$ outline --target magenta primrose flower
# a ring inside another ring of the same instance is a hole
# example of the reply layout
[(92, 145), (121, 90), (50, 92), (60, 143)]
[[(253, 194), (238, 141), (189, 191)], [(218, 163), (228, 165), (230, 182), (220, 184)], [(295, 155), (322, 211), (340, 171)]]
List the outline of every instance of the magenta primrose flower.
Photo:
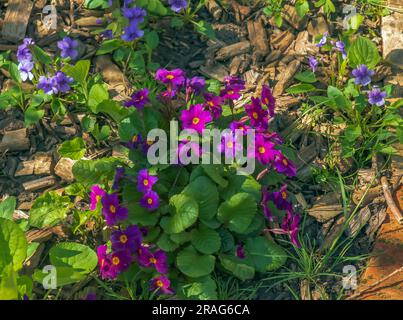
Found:
[(127, 148), (132, 149), (136, 149), (142, 142), (142, 138), (140, 134), (134, 134), (130, 140), (130, 141), (123, 143)]
[(168, 268), (167, 257), (166, 253), (163, 250), (159, 249), (153, 253), (146, 247), (142, 246), (139, 251), (139, 255), (138, 260), (140, 265), (147, 268), (150, 267), (154, 267), (158, 273), (165, 274), (168, 272)]
[(289, 236), (292, 243), (297, 247), (301, 247), (301, 245), (298, 239), (300, 217), (297, 213), (293, 215), (291, 211), (287, 211), (287, 213), (282, 223), (282, 228)]
[(104, 217), (108, 226), (113, 226), (115, 225), (117, 221), (119, 221), (127, 219), (128, 215), (128, 209), (120, 205), (118, 196), (115, 192), (111, 194), (106, 194), (102, 197), (101, 201), (103, 206), (102, 211)]
[(182, 86), (185, 82), (186, 80), (184, 72), (180, 69), (175, 69), (170, 71), (166, 69), (158, 69), (156, 73), (156, 80), (157, 80), (165, 84), (170, 85), (174, 88)]
[(221, 116), (222, 112), (223, 99), (222, 98), (211, 93), (205, 93), (203, 96), (205, 100), (203, 107), (205, 110), (209, 110), (212, 114), (214, 119), (218, 119)]
[(139, 203), (141, 207), (148, 209), (146, 210), (152, 211), (158, 208), (159, 204), (159, 197), (157, 193), (154, 191), (150, 190), (146, 192), (140, 200)]
[(245, 106), (245, 110), (250, 119), (250, 121), (251, 125), (258, 129), (266, 130), (268, 127), (268, 112), (262, 108), (259, 98), (256, 98), (252, 97), (251, 100), (252, 100), (252, 104), (248, 104)]
[(225, 76), (223, 81), (225, 86), (226, 87), (234, 85), (238, 85), (242, 88), (241, 90), (245, 89), (245, 81), (238, 77), (229, 75), (231, 76)]
[(154, 277), (154, 278), (150, 280), (150, 291), (156, 291), (163, 294), (170, 295), (174, 294), (174, 292), (170, 287), (170, 280), (165, 276), (159, 275), (161, 276)]
[(268, 206), (268, 201), (272, 200), (271, 199), (271, 193), (269, 193), (267, 186), (263, 186), (261, 193), (262, 193), (262, 196), (260, 204), (262, 206), (263, 212), (265, 216), (269, 221), (273, 221), (273, 215), (269, 207)]
[(275, 144), (271, 142), (266, 140), (264, 136), (261, 134), (257, 134), (255, 137), (255, 157), (264, 165), (269, 163), (273, 161), (278, 151), (274, 149)]
[(137, 178), (137, 190), (140, 192), (147, 192), (151, 190), (153, 185), (158, 181), (158, 177), (150, 175), (147, 169), (143, 169), (139, 171)]
[(97, 205), (105, 194), (106, 194), (106, 191), (101, 188), (101, 187), (97, 185), (93, 185), (91, 188), (90, 197), (90, 210), (95, 210), (97, 206)]
[(283, 210), (290, 210), (292, 209), (292, 205), (288, 200), (288, 195), (286, 189), (287, 189), (287, 185), (283, 184), (279, 191), (276, 191), (271, 194), (271, 199), (278, 209)]
[(202, 77), (195, 76), (190, 79), (187, 79), (186, 82), (186, 91), (190, 93), (194, 93), (195, 95), (199, 95), (202, 91), (204, 88), (206, 83), (204, 78)]
[(246, 135), (248, 129), (252, 129), (252, 128), (244, 123), (245, 122), (239, 121), (234, 121), (230, 123), (229, 128), (233, 131), (237, 130), (241, 130), (243, 133), (243, 135)]
[(146, 88), (143, 89), (138, 91), (132, 95), (131, 100), (128, 101), (124, 103), (124, 106), (127, 107), (131, 107), (133, 106), (139, 110), (142, 110), (144, 106), (148, 104), (150, 101), (148, 97), (149, 92), (150, 91)]
[(221, 90), (220, 95), (221, 99), (238, 100), (241, 96), (240, 91), (244, 89), (245, 88), (243, 85), (239, 84), (234, 84), (226, 86), (224, 89)]
[(116, 230), (112, 232), (111, 236), (112, 250), (117, 251), (125, 250), (133, 253), (137, 252), (141, 245), (142, 241), (142, 234), (139, 228), (135, 225), (131, 225), (124, 230)]
[(97, 248), (98, 261), (100, 268), (101, 277), (104, 279), (115, 279), (122, 272), (128, 269), (132, 261), (132, 257), (128, 251), (120, 251), (109, 254), (107, 254), (107, 245), (102, 245)]
[(262, 88), (261, 100), (263, 104), (264, 104), (267, 106), (270, 117), (273, 117), (275, 112), (275, 101), (276, 101), (269, 86), (267, 85), (263, 85)]
[(243, 148), (242, 143), (238, 142), (236, 138), (236, 135), (232, 132), (228, 133), (223, 133), (222, 135), (221, 142), (217, 147), (217, 148), (220, 153), (224, 153), (225, 157), (229, 158), (234, 157), (235, 157), (237, 152), (242, 150)]
[(279, 173), (283, 173), (289, 177), (294, 177), (296, 174), (296, 168), (292, 161), (288, 159), (280, 152), (279, 152), (275, 155), (274, 162), (274, 166)]
[(212, 121), (212, 117), (210, 112), (203, 110), (202, 104), (190, 105), (189, 110), (184, 110), (181, 112), (180, 119), (182, 122), (182, 129), (192, 129), (196, 130), (200, 135), (205, 128), (206, 123)]
[(237, 245), (236, 248), (235, 254), (238, 258), (243, 259), (246, 257), (245, 251), (243, 246), (241, 245)]

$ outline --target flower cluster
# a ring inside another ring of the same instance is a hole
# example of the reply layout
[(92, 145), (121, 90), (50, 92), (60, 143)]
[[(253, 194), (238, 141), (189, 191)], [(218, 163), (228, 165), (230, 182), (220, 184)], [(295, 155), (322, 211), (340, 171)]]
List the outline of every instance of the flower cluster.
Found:
[(157, 209), (159, 205), (159, 198), (158, 194), (151, 189), (158, 180), (157, 176), (150, 175), (147, 169), (143, 169), (139, 171), (137, 178), (137, 190), (143, 193), (143, 196), (140, 200), (140, 205), (150, 211)]
[(139, 28), (139, 25), (144, 22), (144, 19), (147, 14), (145, 10), (139, 7), (133, 6), (135, 7), (128, 7), (132, 1), (124, 1), (122, 12), (123, 16), (128, 20), (128, 26), (125, 27), (122, 36), (121, 35), (122, 40), (129, 42), (142, 37), (144, 35), (144, 31)]
[(70, 85), (73, 81), (73, 78), (67, 76), (61, 71), (57, 71), (55, 75), (46, 77), (47, 76), (40, 76), (37, 84), (37, 88), (43, 90), (45, 94), (50, 95), (67, 92), (70, 90)]
[(74, 40), (69, 37), (64, 37), (62, 40), (57, 42), (57, 45), (61, 52), (60, 54), (62, 58), (68, 58), (75, 59), (78, 55), (77, 46), (78, 48), (78, 41)]
[[(352, 75), (355, 77), (355, 84), (363, 86), (368, 86), (371, 82), (371, 77), (376, 73), (372, 70), (368, 69), (368, 67), (364, 64), (358, 66), (352, 71)], [(379, 88), (375, 87), (373, 87), (371, 91), (368, 92), (368, 101), (371, 105), (382, 106), (385, 104), (385, 99), (387, 95), (386, 92), (382, 92)]]
[(34, 45), (34, 41), (30, 38), (25, 38), (22, 44), (18, 47), (16, 55), (19, 63), (18, 65), (18, 69), (20, 73), (21, 80), (23, 81), (32, 80), (34, 77), (33, 73), (30, 71), (32, 71), (34, 67), (34, 63), (32, 59), (32, 54), (30, 50), (30, 47)]
[(287, 189), (287, 185), (283, 185), (279, 191), (269, 192), (267, 187), (262, 188), (262, 196), (260, 204), (262, 207), (265, 217), (270, 221), (274, 220), (273, 214), (270, 208), (270, 203), (277, 209), (281, 211), (286, 211), (286, 215), (283, 219), (281, 226), (281, 229), (272, 229), (271, 232), (278, 234), (285, 234), (289, 236), (291, 241), (295, 246), (300, 247), (300, 243), (298, 239), (298, 235), (299, 225), (300, 216), (293, 212), (293, 208), (292, 204), (288, 199)]

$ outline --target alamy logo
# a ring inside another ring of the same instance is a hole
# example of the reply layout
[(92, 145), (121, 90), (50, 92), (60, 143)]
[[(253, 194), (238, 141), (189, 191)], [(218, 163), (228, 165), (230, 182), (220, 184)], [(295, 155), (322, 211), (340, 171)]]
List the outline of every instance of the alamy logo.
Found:
[(347, 265), (343, 267), (343, 274), (345, 275), (342, 280), (342, 284), (344, 289), (347, 290), (355, 290), (357, 287), (357, 271), (355, 266), (353, 265)]
[(52, 4), (51, 5), (47, 5), (43, 8), (42, 13), (45, 14), (47, 14), (43, 17), (42, 21), (44, 25), (47, 30), (56, 30), (57, 28), (57, 13), (56, 6)]

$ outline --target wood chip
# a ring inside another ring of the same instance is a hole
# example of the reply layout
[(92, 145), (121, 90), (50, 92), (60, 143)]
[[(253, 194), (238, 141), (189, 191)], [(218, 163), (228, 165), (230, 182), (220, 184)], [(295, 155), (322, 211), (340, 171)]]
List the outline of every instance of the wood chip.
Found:
[(368, 206), (365, 206), (365, 207), (361, 209), (352, 217), (346, 230), (346, 233), (351, 237), (356, 237), (359, 232), (367, 223), (369, 220), (371, 216), (371, 211)]
[(45, 188), (46, 187), (53, 186), (56, 182), (56, 180), (54, 176), (49, 176), (41, 178), (35, 180), (29, 181), (22, 184), (24, 190), (29, 191), (33, 191)]
[(7, 150), (10, 151), (21, 151), (28, 150), (30, 147), (30, 141), (28, 135), (28, 129), (26, 128), (22, 128), (22, 129), (10, 131), (6, 131), (4, 134), (0, 143), (0, 152), (3, 152)]
[(217, 80), (223, 82), (224, 78), (224, 77), (228, 75), (228, 71), (227, 70), (223, 65), (219, 64), (215, 64), (211, 66), (201, 66), (200, 68), (200, 72), (204, 75), (206, 76)]
[(56, 165), (54, 169), (56, 175), (60, 177), (64, 180), (68, 182), (70, 182), (74, 181), (74, 176), (72, 172), (72, 168), (76, 161), (68, 158), (61, 158)]
[(250, 41), (254, 49), (254, 53), (258, 54), (263, 56), (267, 54), (269, 50), (269, 44), (266, 31), (261, 21), (262, 20), (255, 21), (251, 20), (247, 22), (247, 27)]
[(298, 30), (301, 30), (306, 27), (307, 17), (306, 15), (302, 18), (299, 17), (294, 6), (291, 6), (285, 3), (283, 12), (284, 18), (292, 27)]
[(243, 41), (241, 42), (240, 42), (223, 47), (216, 53), (216, 58), (219, 62), (220, 61), (226, 60), (237, 55), (243, 54), (249, 52), (251, 45), (249, 41)]
[(271, 37), (271, 45), (272, 45), (274, 49), (280, 50), (282, 52), (286, 51), (290, 46), (295, 39), (295, 35), (290, 31), (286, 30), (282, 32)]
[(26, 33), (27, 27), (33, 6), (33, 2), (29, 0), (8, 0), (8, 7), (5, 16), (2, 29), (2, 36), (3, 38), (12, 42), (18, 42), (24, 39)]
[(206, 4), (207, 9), (214, 18), (215, 20), (219, 20), (221, 18), (223, 11), (219, 4), (214, 0), (208, 0)]
[(281, 74), (280, 78), (278, 82), (275, 86), (273, 91), (273, 95), (276, 97), (281, 95), (284, 91), (286, 87), (287, 86), (288, 86), (296, 72), (297, 72), (301, 64), (299, 60), (293, 60)]
[(320, 222), (324, 222), (328, 221), (343, 212), (343, 208), (340, 202), (340, 194), (335, 192), (331, 192), (317, 198), (314, 202), (313, 207), (307, 210), (309, 215), (313, 217)]

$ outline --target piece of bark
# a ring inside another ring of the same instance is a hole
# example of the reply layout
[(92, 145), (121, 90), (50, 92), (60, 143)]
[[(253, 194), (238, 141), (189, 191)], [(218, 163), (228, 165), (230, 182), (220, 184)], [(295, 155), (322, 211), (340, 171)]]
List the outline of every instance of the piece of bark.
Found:
[(262, 76), (261, 74), (253, 70), (250, 70), (246, 72), (245, 71), (244, 76), (245, 80), (248, 85), (252, 85), (257, 83)]
[(24, 39), (26, 33), (27, 27), (33, 6), (33, 2), (29, 0), (8, 0), (8, 6), (3, 23), (2, 32), (2, 36), (3, 38), (12, 42), (18, 42)]
[(18, 206), (18, 210), (27, 211), (29, 211), (31, 209), (33, 202), (31, 201), (27, 202), (29, 201), (25, 202), (23, 202)]
[(60, 177), (64, 180), (68, 182), (70, 182), (74, 181), (74, 176), (72, 172), (72, 168), (76, 161), (68, 158), (61, 158), (56, 165), (54, 169), (56, 175)]
[(219, 4), (214, 0), (208, 0), (206, 4), (207, 9), (214, 18), (215, 20), (219, 20), (221, 18), (223, 11)]
[(53, 186), (56, 182), (56, 180), (54, 176), (48, 176), (41, 178), (23, 183), (22, 185), (25, 191), (33, 191), (45, 188), (46, 187)]
[(353, 237), (358, 236), (357, 235), (362, 228), (366, 225), (369, 220), (371, 216), (371, 211), (368, 206), (365, 206), (365, 207), (359, 210), (351, 219), (346, 230), (347, 235), (348, 235), (353, 238)]
[(287, 4), (285, 5), (284, 6), (283, 15), (285, 20), (294, 28), (298, 30), (301, 30), (306, 27), (307, 17), (306, 15), (302, 18), (299, 17), (294, 6), (291, 6)]
[(232, 60), (229, 66), (230, 73), (231, 75), (235, 75), (238, 74), (240, 67), (243, 61), (242, 56), (235, 56)]
[(365, 232), (368, 237), (369, 241), (371, 242), (375, 240), (375, 236), (379, 228), (380, 228), (386, 217), (387, 213), (385, 208), (380, 208), (377, 212), (370, 217), (367, 228), (366, 228)]
[(47, 175), (51, 174), (52, 160), (52, 156), (46, 153), (38, 152), (37, 152), (34, 157), (35, 164), (34, 169), (34, 174), (38, 175), (42, 175), (47, 174)]
[(393, 12), (392, 14), (384, 17), (382, 17), (382, 24), (381, 28), (382, 36), (382, 49), (384, 59), (389, 63), (402, 69), (403, 69), (403, 36), (402, 32), (403, 28), (403, 13)]
[(335, 192), (331, 192), (317, 198), (314, 202), (313, 207), (307, 210), (309, 215), (313, 217), (320, 222), (324, 222), (328, 221), (343, 212), (343, 208), (340, 202), (340, 195)]
[(247, 26), (249, 37), (250, 42), (254, 48), (254, 52), (255, 52), (259, 55), (263, 56), (267, 54), (269, 50), (269, 45), (266, 31), (261, 21), (262, 20), (253, 21), (255, 20), (252, 20), (248, 21)]
[(282, 53), (281, 50), (273, 50), (267, 55), (265, 59), (265, 63), (269, 64), (273, 64), (271, 63), (278, 60), (282, 57)]
[(325, 250), (329, 249), (335, 239), (340, 235), (343, 230), (346, 219), (343, 215), (342, 217), (338, 218), (335, 223), (334, 223), (325, 237), (325, 238), (321, 246), (320, 251), (322, 252)]
[(290, 83), (293, 77), (298, 70), (301, 64), (299, 60), (293, 60), (281, 74), (280, 78), (276, 85), (275, 86), (273, 91), (273, 95), (276, 97), (280, 96), (284, 91), (286, 86)]
[(329, 28), (325, 18), (323, 16), (319, 16), (315, 19), (311, 19), (309, 23), (308, 22), (307, 30), (309, 34), (312, 38), (313, 41), (316, 36), (322, 35), (326, 32), (329, 32)]
[(17, 177), (21, 176), (32, 175), (34, 174), (35, 162), (34, 160), (26, 160), (28, 161), (23, 161), (19, 163), (15, 173), (14, 176)]
[(291, 96), (283, 96), (276, 99), (276, 107), (279, 109), (283, 109), (288, 110), (288, 109), (297, 105), (300, 104), (300, 98)]
[(228, 72), (226, 68), (221, 64), (214, 64), (216, 65), (208, 66), (201, 66), (200, 68), (200, 72), (204, 75), (211, 78), (218, 80), (222, 82), (224, 79), (224, 77), (228, 75)]
[(0, 143), (0, 152), (3, 152), (7, 150), (12, 152), (13, 151), (21, 151), (28, 150), (30, 147), (30, 141), (28, 135), (28, 130), (27, 128), (23, 128), (21, 129), (10, 131), (6, 131), (4, 134)]
[(98, 17), (82, 17), (82, 18), (75, 20), (75, 25), (81, 27), (98, 27), (103, 26), (101, 25), (105, 23), (96, 23), (100, 20), (99, 19)]
[(312, 160), (314, 160), (317, 156), (317, 154), (316, 143), (314, 142), (309, 145), (305, 147), (301, 148), (297, 155), (297, 158), (295, 162), (297, 169), (301, 168), (302, 166), (311, 164)]
[(117, 65), (113, 63), (109, 55), (101, 55), (94, 58), (96, 72), (100, 72), (104, 80), (107, 84), (110, 92), (114, 100), (121, 101), (126, 99), (125, 94), (129, 85), (128, 79), (126, 77), (118, 67)]
[(251, 10), (250, 6), (244, 6), (239, 4), (235, 1), (231, 1), (231, 5), (235, 14), (235, 18), (237, 22), (241, 22), (242, 21), (248, 16), (249, 16)]
[(282, 52), (286, 51), (288, 49), (295, 39), (295, 35), (290, 31), (286, 30), (282, 32), (271, 37), (271, 45), (272, 45), (274, 49), (279, 50)]
[[(381, 196), (382, 194), (382, 186), (378, 185), (378, 186), (371, 188), (367, 191), (366, 192), (367, 187), (364, 187), (360, 189), (355, 189), (352, 196), (352, 201), (353, 199), (354, 204), (358, 205), (362, 199), (361, 206), (365, 206), (370, 203), (374, 201), (376, 198)], [(362, 200), (364, 196), (365, 194), (365, 198)]]
[(309, 35), (307, 31), (301, 31), (297, 36), (295, 40), (294, 53), (297, 55), (305, 55), (309, 54), (312, 55), (316, 55), (318, 51), (318, 47), (313, 44), (309, 41)]
[(25, 260), (23, 267), (24, 274), (29, 275), (31, 275), (34, 271), (35, 268), (39, 265), (41, 258), (43, 252), (45, 248), (45, 244), (44, 243), (40, 243), (38, 247), (32, 255)]
[(226, 46), (220, 49), (216, 54), (216, 60), (221, 61), (223, 61), (233, 57), (237, 55), (243, 54), (249, 52), (251, 45), (249, 41), (243, 41), (237, 43)]

